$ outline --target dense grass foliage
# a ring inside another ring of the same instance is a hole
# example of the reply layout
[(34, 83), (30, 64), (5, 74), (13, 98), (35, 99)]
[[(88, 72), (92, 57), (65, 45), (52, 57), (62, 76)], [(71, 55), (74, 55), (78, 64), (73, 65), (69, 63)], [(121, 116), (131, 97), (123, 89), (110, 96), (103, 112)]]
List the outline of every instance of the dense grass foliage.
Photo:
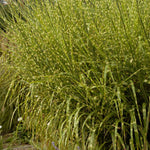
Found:
[(87, 149), (91, 150), (100, 149), (112, 149), (116, 150), (127, 149), (143, 149), (148, 150), (150, 146), (148, 139), (150, 107), (149, 93), (150, 87), (150, 12), (149, 8), (150, 4), (149, 0), (142, 1), (136, 0), (105, 0), (101, 1), (97, 0), (90, 1), (74, 0), (52, 1), (47, 0), (43, 1), (27, 1), (25, 5), (15, 3), (11, 5), (10, 10), (13, 17), (11, 22), (7, 22), (8, 26), (7, 38), (11, 44), (8, 48), (10, 53), (9, 62), (13, 68), (17, 73), (17, 83), (10, 89), (18, 91), (10, 94), (15, 102), (17, 110), (23, 118), (22, 122), (26, 130), (31, 133), (33, 141), (40, 141), (42, 149), (46, 148), (49, 149), (58, 147), (62, 150), (71, 149)]
[[(4, 100), (6, 95), (9, 88), (9, 86), (11, 82), (11, 75), (12, 75), (11, 71), (8, 70), (7, 65), (2, 65), (0, 62), (0, 111), (1, 109), (0, 114), (0, 124), (3, 124), (3, 129), (4, 131), (8, 130), (10, 126), (9, 125), (11, 118), (12, 114), (14, 110), (9, 104), (3, 105), (4, 104)], [(5, 108), (6, 105), (6, 110)]]
[[(9, 62), (9, 54), (8, 47), (9, 43), (7, 39), (8, 38), (5, 38), (4, 32), (6, 32), (7, 25), (7, 21), (10, 21), (11, 15), (9, 10), (9, 6), (5, 5), (2, 5), (0, 2), (0, 125), (4, 125), (2, 126), (3, 132), (1, 133), (6, 133), (11, 131), (15, 128), (16, 122), (17, 113), (15, 111), (14, 113), (15, 107), (15, 105), (16, 101), (13, 101), (11, 98), (17, 96), (11, 91), (11, 87), (13, 84), (15, 72), (14, 70), (8, 62)], [(13, 91), (16, 91), (13, 89), (12, 87)]]

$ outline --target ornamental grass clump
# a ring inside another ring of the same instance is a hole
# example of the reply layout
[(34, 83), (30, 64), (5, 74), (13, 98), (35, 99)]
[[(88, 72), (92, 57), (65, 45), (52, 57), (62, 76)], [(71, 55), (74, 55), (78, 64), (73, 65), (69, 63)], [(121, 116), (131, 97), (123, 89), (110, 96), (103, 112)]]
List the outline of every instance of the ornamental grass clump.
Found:
[(7, 132), (11, 130), (10, 122), (13, 112), (14, 112), (13, 105), (4, 102), (5, 100), (5, 96), (6, 96), (13, 77), (13, 72), (12, 68), (8, 68), (10, 67), (6, 64), (6, 61), (4, 64), (4, 59), (2, 57), (4, 56), (1, 56), (0, 59), (0, 122), (1, 126), (3, 124), (2, 132), (3, 130), (3, 132)]
[[(127, 0), (123, 0), (85, 1), (76, 0), (52, 1), (47, 0), (43, 1), (27, 1), (23, 7), (16, 3), (11, 5), (10, 9), (13, 17), (15, 15), (15, 20), (8, 23), (8, 30), (7, 37), (12, 45), (9, 49), (11, 62), (12, 67), (17, 71), (20, 80), (25, 86), (18, 93), (22, 92), (22, 103), (18, 103), (18, 107), (23, 117), (25, 127), (31, 131), (32, 135), (32, 142), (40, 141), (42, 146), (49, 149), (53, 148), (52, 141), (57, 148), (62, 150), (71, 149), (112, 149), (116, 150), (127, 149), (148, 149), (150, 146), (148, 139), (150, 106), (149, 92), (150, 86), (149, 66), (150, 62), (150, 28), (149, 24), (150, 16), (149, 9), (150, 1)], [(20, 96), (16, 97), (19, 102)], [(23, 20), (19, 14), (23, 15)]]

